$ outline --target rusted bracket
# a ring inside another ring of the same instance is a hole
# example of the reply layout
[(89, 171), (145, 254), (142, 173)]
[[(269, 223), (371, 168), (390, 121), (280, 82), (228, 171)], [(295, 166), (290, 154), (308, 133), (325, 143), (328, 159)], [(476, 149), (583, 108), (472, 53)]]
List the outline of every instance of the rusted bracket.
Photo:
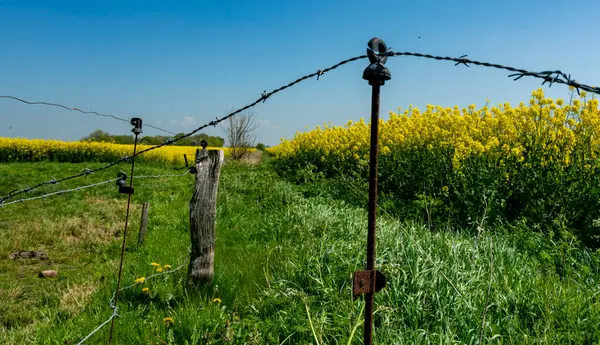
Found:
[(356, 299), (359, 295), (378, 292), (386, 286), (387, 282), (385, 275), (381, 272), (377, 270), (360, 270), (354, 272), (353, 283), (353, 299)]

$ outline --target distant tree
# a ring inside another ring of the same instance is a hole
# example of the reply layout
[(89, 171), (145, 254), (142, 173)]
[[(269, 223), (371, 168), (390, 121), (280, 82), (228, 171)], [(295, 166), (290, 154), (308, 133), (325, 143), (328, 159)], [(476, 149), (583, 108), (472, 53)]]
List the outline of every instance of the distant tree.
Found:
[(88, 136), (81, 138), (81, 141), (92, 141), (96, 142), (109, 141), (110, 139), (110, 134), (107, 133), (99, 129), (97, 129), (88, 135)]
[(265, 146), (263, 143), (259, 143), (256, 145), (256, 149), (262, 151), (264, 151), (266, 147)]
[[(134, 144), (134, 135), (112, 135), (99, 129), (80, 139), (82, 141), (105, 142), (120, 144)], [(172, 145), (179, 146), (198, 146), (201, 140), (206, 140), (211, 147), (223, 147), (224, 143), (224, 138), (217, 136), (213, 136), (203, 133), (184, 138), (173, 143)], [(139, 140), (139, 144), (156, 145), (164, 143), (170, 138), (182, 137), (185, 133), (178, 133), (172, 137), (162, 136), (159, 135), (155, 136), (142, 136)]]
[(233, 159), (238, 160), (247, 154), (255, 145), (256, 138), (253, 132), (259, 127), (255, 122), (256, 114), (253, 110), (250, 111), (242, 112), (229, 118), (226, 121), (223, 128), (226, 134), (227, 145), (231, 150), (231, 155)]

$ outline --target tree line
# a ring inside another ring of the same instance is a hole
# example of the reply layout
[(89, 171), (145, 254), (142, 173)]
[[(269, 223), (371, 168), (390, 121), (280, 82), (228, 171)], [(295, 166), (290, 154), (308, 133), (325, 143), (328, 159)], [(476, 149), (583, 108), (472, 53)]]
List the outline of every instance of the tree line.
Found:
[[(99, 129), (80, 139), (80, 141), (101, 142), (106, 142), (118, 144), (134, 144), (134, 135), (112, 135)], [(210, 147), (223, 147), (224, 143), (224, 138), (217, 136), (211, 136), (207, 134), (201, 133), (179, 140), (171, 145), (184, 146), (199, 146), (202, 140), (206, 140), (206, 141)], [(170, 138), (182, 137), (185, 133), (181, 132), (171, 137), (158, 135), (156, 136), (142, 136), (137, 143), (151, 145), (156, 145), (164, 143)]]

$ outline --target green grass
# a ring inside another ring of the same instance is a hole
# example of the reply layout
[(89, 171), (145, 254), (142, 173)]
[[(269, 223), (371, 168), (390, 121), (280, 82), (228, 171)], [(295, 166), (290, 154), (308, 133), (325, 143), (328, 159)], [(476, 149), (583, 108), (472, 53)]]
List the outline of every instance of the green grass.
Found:
[[(330, 196), (334, 191), (309, 185), (297, 186), (280, 179), (265, 165), (250, 167), (229, 163), (223, 167), (218, 196), (215, 277), (213, 283), (197, 293), (182, 288), (187, 268), (149, 281), (120, 294), (115, 344), (362, 344), (363, 301), (351, 299), (351, 272), (363, 268), (367, 222), (365, 210)], [(484, 336), (484, 344), (596, 344), (600, 342), (600, 278), (598, 253), (564, 243), (555, 244), (538, 234), (487, 229), (478, 240), (460, 231), (431, 232), (423, 225), (402, 222), (383, 215), (378, 220), (377, 265), (388, 277), (388, 286), (376, 295), (375, 344), (478, 344), (490, 278), (490, 240), (493, 245), (492, 276)], [(127, 197), (118, 193), (113, 183), (96, 188), (0, 208), (0, 297), (0, 344), (75, 344), (111, 315), (108, 302), (115, 288)], [(188, 204), (191, 197), (193, 176), (136, 182), (122, 285), (130, 285), (136, 278), (152, 274), (151, 261), (176, 266), (189, 251)], [(80, 171), (92, 164), (25, 163), (0, 165), (0, 194), (5, 195), (11, 188)], [(128, 171), (127, 164), (118, 168), (55, 186), (44, 187), (44, 192), (116, 177), (117, 169)], [(150, 221), (145, 246), (135, 245), (142, 202), (150, 201)], [(9, 260), (7, 255), (16, 250), (45, 250), (50, 260)], [(173, 168), (140, 164), (135, 174), (177, 173)], [(86, 344), (107, 343), (109, 325), (93, 336)], [(60, 271), (57, 279), (40, 279), (36, 273), (49, 268)], [(168, 327), (162, 322), (164, 317), (173, 317), (175, 325)], [(141, 287), (149, 287), (151, 295), (142, 294)]]

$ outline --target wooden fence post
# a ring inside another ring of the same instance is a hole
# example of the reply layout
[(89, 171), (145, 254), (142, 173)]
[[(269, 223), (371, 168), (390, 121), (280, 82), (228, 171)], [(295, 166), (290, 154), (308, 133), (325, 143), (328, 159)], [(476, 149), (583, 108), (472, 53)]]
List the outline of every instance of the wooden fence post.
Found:
[(138, 239), (138, 245), (142, 245), (144, 241), (146, 230), (147, 232), (148, 221), (148, 217), (149, 203), (144, 201), (143, 205), (141, 217), (140, 229)]
[(224, 154), (222, 150), (202, 150), (198, 149), (196, 152), (196, 180), (194, 192), (189, 205), (190, 215), (191, 254), (188, 269), (188, 275), (187, 282), (190, 287), (197, 287), (211, 282), (214, 274), (214, 252), (216, 217), (216, 201), (220, 172), (224, 159)]

